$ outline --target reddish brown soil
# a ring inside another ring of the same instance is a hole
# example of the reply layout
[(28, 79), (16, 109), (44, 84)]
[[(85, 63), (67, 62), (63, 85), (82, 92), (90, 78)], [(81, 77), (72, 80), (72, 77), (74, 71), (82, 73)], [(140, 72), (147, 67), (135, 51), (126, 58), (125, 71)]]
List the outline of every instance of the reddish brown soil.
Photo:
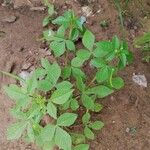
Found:
[[(120, 72), (121, 76), (125, 79), (126, 83), (125, 88), (117, 92), (113, 95), (101, 101), (105, 108), (99, 114), (94, 114), (93, 119), (101, 119), (105, 123), (105, 127), (101, 131), (97, 133), (96, 139), (90, 143), (90, 150), (150, 150), (150, 65), (142, 62), (141, 52), (132, 47), (133, 39), (138, 35), (142, 33), (147, 28), (142, 28), (140, 20), (142, 16), (133, 14), (130, 23), (128, 18), (126, 19), (127, 27), (127, 39), (134, 56), (134, 62), (123, 71)], [(41, 57), (46, 55), (43, 48), (38, 40), (42, 32), (42, 25), (41, 23), (43, 18), (46, 14), (39, 12), (31, 12), (28, 8), (24, 7), (18, 10), (13, 10), (0, 6), (0, 31), (5, 32), (3, 36), (0, 36), (0, 70), (9, 71), (15, 73), (19, 73), (22, 67), (26, 62), (30, 62), (31, 64), (36, 65)], [(87, 18), (87, 25), (95, 34), (98, 40), (111, 39), (115, 34), (121, 37), (121, 29), (118, 18), (118, 14), (114, 7), (113, 3), (106, 0), (95, 0), (95, 3), (89, 3), (85, 0), (68, 0), (65, 4), (64, 1), (56, 1), (56, 10), (60, 13), (69, 8), (73, 8), (78, 15), (81, 15), (81, 6), (87, 4), (93, 9), (94, 15)], [(21, 141), (17, 142), (7, 142), (5, 133), (7, 127), (13, 120), (9, 113), (9, 110), (13, 104), (3, 92), (2, 85), (14, 82), (12, 79), (0, 75), (0, 150), (38, 150), (32, 145), (25, 144)], [(145, 75), (148, 81), (148, 88), (143, 88), (133, 83), (132, 78), (133, 73), (140, 73)], [(18, 19), (13, 23), (7, 23), (2, 21), (4, 17), (11, 15), (15, 15)], [(109, 27), (106, 29), (102, 29), (99, 22), (103, 20), (109, 20)], [(135, 128), (135, 132), (131, 133), (126, 131), (127, 128)], [(99, 9), (100, 13), (96, 13)]]

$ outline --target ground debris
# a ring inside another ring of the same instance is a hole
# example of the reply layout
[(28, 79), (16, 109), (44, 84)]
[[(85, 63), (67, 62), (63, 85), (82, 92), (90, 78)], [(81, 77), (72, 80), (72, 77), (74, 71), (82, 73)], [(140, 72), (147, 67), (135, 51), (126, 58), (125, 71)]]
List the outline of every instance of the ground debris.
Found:
[(135, 75), (135, 72), (132, 77), (132, 80), (137, 84), (143, 87), (147, 87), (147, 80), (145, 76), (146, 75), (139, 75), (141, 74)]
[(30, 10), (33, 11), (43, 11), (47, 8), (42, 6), (40, 7), (31, 7)]
[(85, 15), (87, 17), (91, 16), (93, 12), (92, 13), (92, 9), (88, 6), (84, 6), (80, 9), (82, 9), (83, 15)]
[(17, 19), (17, 17), (13, 15), (8, 15), (10, 16), (5, 16), (2, 20), (2, 22), (9, 23), (14, 23)]

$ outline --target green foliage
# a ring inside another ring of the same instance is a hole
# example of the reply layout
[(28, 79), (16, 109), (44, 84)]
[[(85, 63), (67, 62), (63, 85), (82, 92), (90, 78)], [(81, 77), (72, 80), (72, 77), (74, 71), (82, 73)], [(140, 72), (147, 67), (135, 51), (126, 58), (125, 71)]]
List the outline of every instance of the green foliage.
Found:
[(135, 39), (134, 43), (135, 47), (143, 49), (142, 50), (143, 56), (143, 60), (149, 63), (150, 61), (150, 32), (145, 33), (143, 36), (142, 36)]
[[(118, 39), (115, 35), (111, 41), (96, 41), (94, 34), (89, 30), (86, 29), (80, 19), (76, 17), (73, 11), (70, 10), (50, 22), (58, 28), (57, 32), (50, 29), (43, 32), (44, 39), (49, 45), (52, 50), (55, 57), (60, 57), (65, 54), (65, 64), (61, 67), (56, 61), (51, 64), (48, 60), (43, 58), (41, 61), (41, 67), (34, 70), (34, 71), (28, 79), (24, 80), (12, 75), (14, 78), (23, 82), (23, 86), (13, 84), (4, 88), (9, 97), (15, 100), (16, 104), (11, 111), (12, 115), (16, 118), (16, 123), (11, 125), (7, 130), (8, 139), (18, 139), (22, 137), (31, 142), (35, 143), (44, 150), (48, 150), (56, 146), (64, 150), (89, 150), (89, 145), (85, 144), (87, 139), (94, 139), (95, 135), (93, 130), (99, 130), (103, 128), (104, 124), (102, 121), (95, 120), (93, 123), (91, 113), (101, 111), (103, 107), (98, 101), (101, 99), (106, 97), (120, 89), (124, 86), (124, 82), (122, 78), (118, 76), (118, 71), (124, 68), (131, 61), (131, 55), (128, 49), (127, 43)], [(76, 133), (71, 130), (73, 126), (79, 124), (77, 123), (82, 122), (83, 131), (80, 133)], [(82, 40), (83, 48), (78, 50), (74, 41), (78, 42), (79, 36)], [(49, 16), (53, 14), (53, 8), (46, 0), (46, 4), (48, 7)], [(92, 74), (88, 76), (84, 68), (85, 65), (92, 69)], [(75, 54), (72, 60), (67, 57), (71, 53)], [(79, 111), (81, 108), (84, 114), (78, 118)], [(45, 18), (43, 22), (44, 26), (48, 25), (48, 22)], [(47, 116), (50, 121), (42, 123)], [(11, 76), (10, 74), (4, 73), (7, 75)]]

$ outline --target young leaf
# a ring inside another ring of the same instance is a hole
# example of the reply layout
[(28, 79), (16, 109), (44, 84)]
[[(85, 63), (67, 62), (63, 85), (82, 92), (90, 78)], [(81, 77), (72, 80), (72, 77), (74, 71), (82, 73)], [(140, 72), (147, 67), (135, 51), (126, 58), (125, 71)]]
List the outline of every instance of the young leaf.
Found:
[(71, 124), (75, 124), (74, 123), (77, 118), (77, 114), (71, 113), (65, 113), (61, 115), (57, 120), (57, 125), (60, 126), (68, 126), (66, 127), (73, 125)]
[(55, 133), (56, 127), (56, 126), (49, 124), (47, 125), (42, 129), (41, 133), (41, 137), (44, 143), (47, 142), (53, 141), (52, 140), (53, 138)]
[(87, 144), (79, 144), (81, 145), (77, 145), (77, 146), (72, 149), (74, 150), (89, 150), (89, 145)]
[(10, 140), (16, 140), (14, 139), (18, 140), (20, 138), (24, 131), (27, 125), (27, 122), (17, 122), (19, 123), (15, 123), (10, 126), (7, 130), (7, 139)]
[(63, 68), (62, 73), (63, 78), (65, 79), (69, 77), (70, 77), (71, 73), (71, 67), (69, 66), (67, 66)]
[(52, 16), (54, 13), (54, 5), (50, 4), (48, 6), (48, 12), (49, 16)]
[(72, 94), (73, 90), (69, 89), (58, 89), (55, 91), (54, 92), (51, 97), (50, 99), (53, 103), (58, 104), (63, 104), (68, 101), (70, 97)]
[(99, 130), (103, 128), (104, 127), (104, 123), (100, 121), (96, 121), (93, 123), (90, 124), (92, 125), (88, 126), (94, 130)]
[(72, 140), (71, 141), (71, 136), (64, 130), (59, 127), (57, 127), (56, 130), (55, 137), (55, 141), (56, 145), (58, 145), (60, 149), (69, 150), (71, 150)]
[(79, 107), (78, 101), (76, 99), (72, 99), (70, 103), (70, 106), (73, 111), (76, 111)]
[(85, 47), (90, 50), (92, 50), (94, 45), (95, 39), (95, 35), (94, 37), (93, 33), (88, 30), (84, 33), (83, 37), (82, 42)]
[(49, 63), (48, 59), (43, 58), (42, 57), (41, 62), (42, 67), (46, 69), (47, 70), (49, 70), (51, 68), (51, 64)]
[(120, 89), (124, 86), (124, 82), (122, 78), (118, 77), (112, 79), (112, 84), (115, 89)]
[(55, 119), (57, 119), (57, 109), (55, 105), (51, 102), (49, 101), (47, 105), (47, 111), (49, 115)]
[(75, 78), (78, 77), (86, 78), (86, 76), (84, 72), (80, 69), (78, 68), (72, 67), (72, 73)]
[(64, 54), (65, 50), (65, 42), (59, 42), (53, 41), (52, 43), (51, 41), (50, 48), (54, 51), (54, 55), (57, 57), (62, 56), (60, 55)]
[(83, 115), (82, 120), (83, 124), (85, 125), (89, 123), (91, 115), (90, 117), (90, 114), (87, 112)]
[(68, 50), (73, 51), (75, 50), (75, 44), (70, 40), (66, 40), (66, 46)]
[(113, 49), (116, 50), (120, 48), (120, 42), (117, 36), (114, 36), (112, 40)]
[(94, 140), (94, 134), (91, 130), (91, 129), (86, 126), (84, 129), (84, 133), (87, 138), (93, 140)]
[(44, 40), (45, 39), (47, 41), (51, 41), (55, 33), (53, 30), (49, 29), (45, 31), (43, 31)]

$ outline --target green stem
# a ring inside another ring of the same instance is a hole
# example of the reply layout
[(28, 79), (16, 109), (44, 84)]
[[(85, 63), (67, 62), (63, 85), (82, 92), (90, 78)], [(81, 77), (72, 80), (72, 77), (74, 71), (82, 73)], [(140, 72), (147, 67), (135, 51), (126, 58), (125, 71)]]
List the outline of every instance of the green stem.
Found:
[(110, 77), (109, 82), (111, 86), (112, 88), (113, 86), (112, 81), (114, 70), (114, 68), (112, 68)]

